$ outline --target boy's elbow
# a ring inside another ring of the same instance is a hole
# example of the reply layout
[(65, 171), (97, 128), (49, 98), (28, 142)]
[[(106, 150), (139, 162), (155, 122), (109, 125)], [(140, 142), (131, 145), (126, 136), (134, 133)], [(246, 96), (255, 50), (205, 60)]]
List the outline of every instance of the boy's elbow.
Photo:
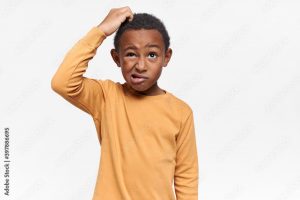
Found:
[(64, 94), (66, 90), (65, 91), (65, 87), (62, 80), (59, 79), (59, 77), (55, 76), (53, 78), (52, 76), (51, 82), (51, 86), (52, 90), (59, 94)]

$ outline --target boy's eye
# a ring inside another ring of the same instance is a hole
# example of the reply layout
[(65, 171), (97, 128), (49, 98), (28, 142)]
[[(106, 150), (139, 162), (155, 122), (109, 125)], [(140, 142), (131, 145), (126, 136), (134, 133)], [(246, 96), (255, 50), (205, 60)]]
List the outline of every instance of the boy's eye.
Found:
[(157, 54), (152, 52), (150, 53), (149, 54), (150, 58), (156, 58), (157, 56)]
[(135, 55), (134, 53), (130, 52), (131, 53), (128, 53), (125, 55), (131, 57)]

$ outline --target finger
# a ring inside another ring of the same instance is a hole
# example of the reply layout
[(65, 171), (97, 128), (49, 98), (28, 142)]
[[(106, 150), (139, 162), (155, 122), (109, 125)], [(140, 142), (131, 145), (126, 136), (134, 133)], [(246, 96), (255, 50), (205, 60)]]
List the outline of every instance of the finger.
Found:
[(127, 20), (128, 18), (130, 22), (131, 21), (133, 20), (133, 14), (129, 6), (127, 6), (119, 8), (121, 9), (121, 13), (122, 11), (126, 17)]
[(130, 9), (130, 21), (132, 21), (134, 17), (134, 15)]
[(119, 9), (125, 12), (129, 10), (130, 10), (129, 6), (125, 6), (123, 7), (122, 7)]
[(129, 15), (128, 20), (131, 21), (133, 20), (133, 15)]
[(126, 15), (126, 19), (127, 17), (129, 21), (132, 21), (133, 19), (133, 13), (131, 11), (130, 9)]

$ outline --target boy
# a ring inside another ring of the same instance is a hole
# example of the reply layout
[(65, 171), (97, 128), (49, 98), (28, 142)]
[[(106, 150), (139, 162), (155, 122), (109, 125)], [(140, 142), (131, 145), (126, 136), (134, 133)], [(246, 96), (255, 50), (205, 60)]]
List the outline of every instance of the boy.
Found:
[[(162, 71), (162, 67), (166, 67), (171, 57), (172, 51), (169, 47), (169, 36), (162, 22), (151, 14), (133, 14), (129, 7), (112, 9), (101, 23), (93, 28), (69, 50), (51, 81), (52, 89), (74, 105), (92, 116), (95, 124), (101, 148), (101, 155), (98, 175), (92, 200), (175, 200), (173, 189), (173, 177), (176, 197), (177, 200), (198, 200), (198, 161), (193, 117), (193, 113), (189, 105), (157, 85), (157, 81)], [(122, 74), (126, 82), (122, 84), (108, 79), (99, 80), (88, 78), (83, 76), (88, 66), (88, 62), (94, 57), (97, 49), (106, 37), (114, 33), (118, 28), (114, 40), (114, 47), (111, 51), (111, 55), (117, 66), (121, 68)]]

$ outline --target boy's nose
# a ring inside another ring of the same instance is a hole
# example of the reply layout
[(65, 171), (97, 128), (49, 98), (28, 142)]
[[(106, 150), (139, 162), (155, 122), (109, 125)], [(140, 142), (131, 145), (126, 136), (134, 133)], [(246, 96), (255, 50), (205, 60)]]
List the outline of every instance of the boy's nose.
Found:
[(145, 71), (146, 69), (146, 67), (145, 62), (143, 58), (140, 58), (136, 64), (135, 66), (138, 71)]

